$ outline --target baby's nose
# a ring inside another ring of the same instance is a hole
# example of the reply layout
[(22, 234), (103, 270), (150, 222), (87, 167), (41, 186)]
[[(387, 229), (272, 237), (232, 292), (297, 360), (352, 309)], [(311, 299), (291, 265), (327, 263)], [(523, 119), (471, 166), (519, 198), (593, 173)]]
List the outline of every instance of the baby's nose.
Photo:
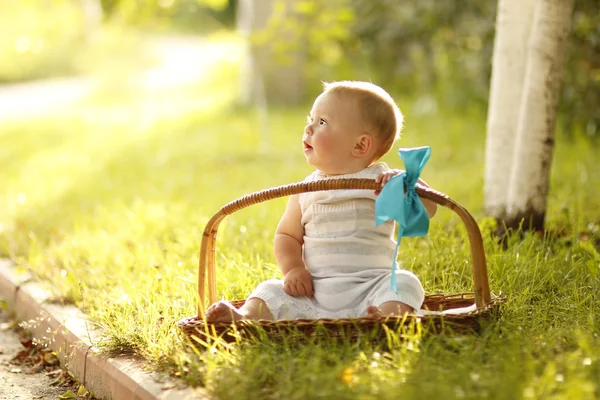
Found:
[(312, 124), (307, 124), (305, 127), (304, 132), (309, 135), (312, 135), (313, 131), (312, 126)]

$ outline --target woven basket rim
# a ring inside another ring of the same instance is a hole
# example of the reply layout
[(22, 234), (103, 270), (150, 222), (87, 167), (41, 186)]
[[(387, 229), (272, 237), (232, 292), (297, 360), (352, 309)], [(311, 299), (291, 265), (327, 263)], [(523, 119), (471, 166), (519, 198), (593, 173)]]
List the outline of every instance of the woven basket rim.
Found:
[[(231, 330), (242, 329), (248, 325), (252, 325), (275, 328), (280, 327), (284, 328), (298, 326), (347, 325), (375, 325), (383, 323), (404, 324), (413, 321), (444, 320), (448, 322), (459, 322), (467, 319), (476, 318), (489, 313), (507, 300), (507, 295), (499, 294), (501, 295), (493, 295), (490, 302), (484, 306), (468, 312), (459, 314), (429, 314), (421, 315), (409, 314), (403, 317), (391, 316), (392, 317), (369, 318), (364, 317), (352, 318), (343, 318), (333, 319), (329, 318), (307, 319), (283, 320), (245, 320), (229, 323), (208, 323), (202, 317), (196, 316), (184, 318), (177, 322), (178, 326), (189, 329), (194, 329), (198, 326), (211, 326), (221, 330)], [(471, 292), (444, 295), (444, 299), (465, 299), (464, 295), (475, 295)], [(230, 301), (233, 303), (244, 303), (244, 299)]]

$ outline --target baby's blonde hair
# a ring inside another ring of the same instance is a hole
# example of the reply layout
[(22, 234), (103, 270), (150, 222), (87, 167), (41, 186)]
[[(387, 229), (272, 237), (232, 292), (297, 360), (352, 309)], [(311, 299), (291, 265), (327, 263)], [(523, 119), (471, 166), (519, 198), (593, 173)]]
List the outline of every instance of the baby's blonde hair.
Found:
[(362, 119), (366, 124), (368, 129), (373, 130), (379, 142), (375, 157), (377, 159), (387, 153), (399, 137), (403, 124), (403, 116), (401, 112), (393, 99), (385, 90), (378, 86), (369, 82), (355, 81), (341, 81), (339, 82), (323, 83), (324, 89), (324, 94), (337, 94), (355, 99), (361, 112)]

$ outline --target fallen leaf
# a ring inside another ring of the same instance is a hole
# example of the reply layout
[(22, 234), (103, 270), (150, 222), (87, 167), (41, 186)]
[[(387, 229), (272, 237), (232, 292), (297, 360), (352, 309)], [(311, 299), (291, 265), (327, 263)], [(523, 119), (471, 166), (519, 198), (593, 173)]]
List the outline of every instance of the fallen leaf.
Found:
[(88, 392), (84, 385), (80, 385), (78, 389), (77, 395), (82, 397), (87, 395), (88, 393)]
[(45, 353), (43, 357), (46, 364), (51, 365), (57, 364), (58, 362), (59, 361), (57, 356), (56, 353), (52, 352), (47, 352), (49, 353)]
[(27, 359), (30, 355), (28, 351), (24, 350), (17, 353), (18, 354), (13, 357), (13, 360), (17, 361), (21, 361)]
[(66, 392), (58, 396), (59, 399), (73, 399), (77, 397), (77, 395), (70, 390), (67, 390)]

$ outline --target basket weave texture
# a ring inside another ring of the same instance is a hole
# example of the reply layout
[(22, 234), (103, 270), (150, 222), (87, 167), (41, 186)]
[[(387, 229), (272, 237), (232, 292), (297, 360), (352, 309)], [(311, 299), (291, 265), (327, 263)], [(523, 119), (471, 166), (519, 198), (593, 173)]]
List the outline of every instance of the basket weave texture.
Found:
[[(457, 213), (465, 225), (470, 244), (473, 285), (473, 292), (446, 295), (442, 294), (427, 294), (422, 308), (426, 310), (440, 311), (476, 305), (476, 310), (462, 314), (409, 316), (404, 318), (374, 318), (320, 319), (310, 320), (306, 319), (271, 321), (239, 321), (235, 323), (225, 323), (209, 324), (204, 320), (208, 286), (208, 305), (217, 301), (216, 284), (215, 251), (217, 230), (220, 223), (228, 215), (247, 207), (273, 199), (306, 192), (326, 190), (354, 189), (375, 190), (380, 189), (380, 185), (371, 179), (330, 179), (285, 185), (249, 194), (225, 205), (208, 221), (203, 234), (200, 252), (198, 280), (198, 312), (196, 316), (182, 319), (177, 324), (187, 336), (220, 336), (227, 340), (232, 340), (239, 335), (256, 335), (258, 330), (262, 330), (274, 339), (292, 330), (307, 336), (317, 335), (332, 338), (356, 339), (363, 333), (386, 336), (386, 327), (397, 331), (401, 325), (405, 326), (416, 322), (427, 325), (435, 332), (444, 332), (448, 326), (453, 332), (462, 333), (477, 331), (482, 320), (489, 319), (494, 314), (504, 297), (491, 296), (489, 287), (483, 243), (481, 233), (475, 220), (467, 210), (444, 194), (425, 186), (417, 185), (416, 192), (422, 198), (430, 200)], [(245, 300), (229, 300), (237, 309), (244, 304)]]

